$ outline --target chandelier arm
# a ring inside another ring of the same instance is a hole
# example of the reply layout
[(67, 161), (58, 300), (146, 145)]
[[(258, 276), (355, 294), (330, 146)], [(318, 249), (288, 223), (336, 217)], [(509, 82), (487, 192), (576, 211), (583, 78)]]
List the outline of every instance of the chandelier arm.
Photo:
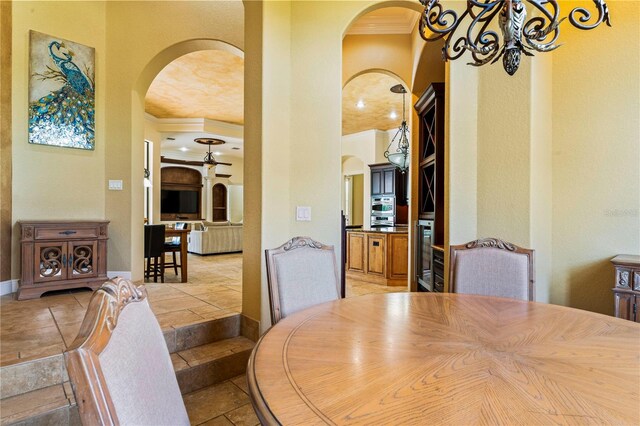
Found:
[[(444, 10), (438, 0), (419, 0), (425, 7), (419, 23), (419, 29), (421, 37), (426, 41), (434, 41), (444, 37), (455, 30), (459, 24), (460, 20), (466, 15), (466, 11), (460, 18), (454, 10)], [(433, 33), (433, 36), (427, 36), (426, 31), (427, 29)]]
[[(547, 52), (553, 50), (561, 46), (553, 44), (557, 41), (560, 34), (559, 26), (565, 18), (558, 20), (559, 7), (556, 0), (550, 0), (542, 2), (537, 0), (526, 0), (532, 5), (541, 12), (544, 16), (534, 17), (527, 21), (523, 29), (523, 36), (527, 44), (533, 49), (540, 52)], [(553, 14), (544, 6), (548, 4), (552, 6)], [(551, 40), (544, 42), (550, 33), (553, 33)]]
[[(472, 8), (477, 7), (483, 9), (491, 9), (495, 7), (503, 4), (505, 0), (496, 0), (492, 1), (488, 0), (479, 1), (475, 0), (467, 0), (467, 9), (470, 15), (475, 20), (477, 16)], [(486, 18), (480, 20), (486, 20)]]
[[(568, 16), (570, 21), (573, 26), (579, 29), (586, 30), (594, 29), (604, 21), (609, 26), (611, 26), (608, 7), (605, 0), (593, 0), (594, 3), (598, 12), (598, 18), (592, 25), (583, 25), (591, 19), (592, 15), (587, 9), (580, 7), (573, 9)], [(576, 20), (576, 15), (582, 15), (577, 18)]]
[[(472, 57), (474, 61), (468, 64), (475, 66), (481, 66), (491, 61), (500, 51), (498, 42), (499, 38), (497, 33), (491, 30), (487, 31), (487, 27), (499, 12), (500, 8), (494, 7), (502, 2), (487, 3), (487, 4), (470, 25), (468, 29), (466, 38), (467, 42), (464, 47), (468, 50), (472, 52)], [(483, 23), (481, 28), (473, 41), (472, 34), (475, 27), (479, 23)], [(482, 59), (478, 56), (484, 56)]]

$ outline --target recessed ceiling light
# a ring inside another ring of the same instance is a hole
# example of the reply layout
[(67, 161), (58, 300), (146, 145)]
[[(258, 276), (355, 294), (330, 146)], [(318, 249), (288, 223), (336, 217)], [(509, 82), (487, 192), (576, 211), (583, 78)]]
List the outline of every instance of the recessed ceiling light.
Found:
[(396, 119), (397, 117), (397, 113), (394, 111), (392, 111), (389, 116), (392, 119)]
[(186, 147), (182, 147), (181, 146), (180, 151), (185, 152), (189, 150), (190, 149)]
[(356, 105), (357, 108), (359, 109), (363, 109), (365, 106), (364, 102), (361, 100), (359, 100)]
[(218, 156), (222, 154), (221, 152), (217, 151), (212, 153), (217, 156)]

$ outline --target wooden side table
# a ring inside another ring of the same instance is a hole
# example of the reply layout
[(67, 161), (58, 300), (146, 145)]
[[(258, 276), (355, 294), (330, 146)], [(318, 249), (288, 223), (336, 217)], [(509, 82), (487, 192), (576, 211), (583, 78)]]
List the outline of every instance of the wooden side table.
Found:
[(93, 221), (18, 221), (21, 228), (21, 277), (18, 293), (18, 300), (37, 298), (47, 291), (86, 287), (96, 289), (108, 279), (106, 272), (107, 259), (108, 221), (103, 220)]
[(615, 285), (612, 290), (614, 294), (614, 299), (615, 317), (626, 319), (640, 323), (640, 312), (638, 312), (640, 303), (640, 256), (636, 255), (618, 255), (611, 260), (615, 268)]

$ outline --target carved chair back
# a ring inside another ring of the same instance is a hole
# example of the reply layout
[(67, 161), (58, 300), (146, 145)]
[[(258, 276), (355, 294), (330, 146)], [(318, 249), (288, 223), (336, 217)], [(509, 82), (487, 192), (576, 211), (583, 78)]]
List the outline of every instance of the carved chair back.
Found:
[(86, 425), (150, 424), (157, 425), (188, 425), (189, 421), (163, 335), (159, 325), (149, 306), (144, 286), (137, 287), (129, 281), (118, 278), (103, 284), (92, 296), (77, 338), (65, 354), (67, 369), (76, 398), (82, 423)]
[(449, 284), (452, 292), (502, 297), (534, 301), (534, 250), (519, 247), (514, 244), (495, 238), (487, 238), (469, 242), (465, 244), (451, 246), (450, 251)]
[(297, 311), (325, 302), (340, 299), (340, 280), (333, 246), (328, 246), (307, 237), (295, 237), (278, 248), (265, 250), (272, 325), (276, 324), (279, 320)]

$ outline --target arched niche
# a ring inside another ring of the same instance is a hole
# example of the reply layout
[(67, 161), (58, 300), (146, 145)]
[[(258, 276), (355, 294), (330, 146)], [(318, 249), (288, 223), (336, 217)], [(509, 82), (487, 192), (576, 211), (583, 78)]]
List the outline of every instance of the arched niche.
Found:
[(228, 198), (227, 193), (228, 193), (227, 188), (224, 184), (220, 183), (216, 183), (212, 188), (212, 196), (211, 200), (212, 204), (212, 221), (216, 222), (228, 220), (227, 213), (227, 202)]

